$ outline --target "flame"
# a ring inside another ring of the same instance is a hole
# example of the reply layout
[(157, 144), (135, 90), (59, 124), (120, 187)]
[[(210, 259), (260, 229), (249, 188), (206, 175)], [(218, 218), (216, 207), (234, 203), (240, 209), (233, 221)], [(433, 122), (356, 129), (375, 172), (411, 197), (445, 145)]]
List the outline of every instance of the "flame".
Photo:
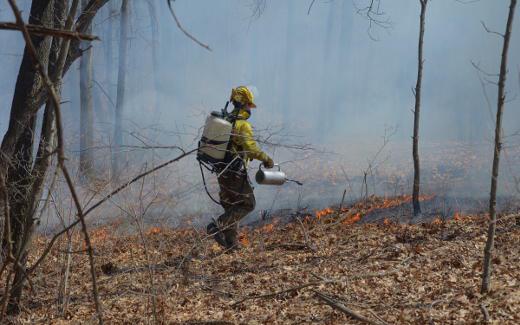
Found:
[(383, 222), (384, 225), (387, 226), (391, 225), (393, 223), (387, 218), (385, 218)]
[(246, 247), (250, 245), (250, 243), (247, 232), (245, 231), (244, 231), (239, 234), (239, 241), (241, 245), (246, 246)]
[[(373, 199), (370, 204), (370, 207), (366, 207), (364, 203), (359, 203), (354, 206), (360, 211), (351, 216), (346, 218), (342, 223), (346, 225), (351, 225), (359, 221), (363, 216), (375, 211), (385, 209), (396, 207), (401, 205), (412, 201), (412, 195), (404, 195), (397, 197), (380, 199), (378, 198)], [(335, 213), (339, 210), (328, 207), (321, 210), (315, 212), (316, 219), (320, 220), (321, 218)], [(424, 201), (433, 199), (435, 195), (423, 195), (419, 197), (419, 201)], [(351, 208), (343, 208), (338, 212), (344, 213), (349, 212)], [(384, 225), (390, 225), (391, 221), (385, 218)]]
[(335, 212), (334, 211), (332, 208), (329, 207), (325, 208), (326, 209), (316, 211), (316, 213), (315, 214), (317, 219), (321, 219), (323, 217), (331, 214)]
[(274, 229), (274, 223), (272, 223), (264, 225), (261, 229), (262, 232), (269, 233), (273, 231)]
[(431, 223), (434, 225), (441, 225), (443, 223), (441, 219), (438, 217), (436, 217)]
[(155, 235), (161, 233), (161, 228), (157, 227), (151, 227), (151, 229), (150, 227), (146, 233), (146, 235)]
[(362, 215), (361, 213), (357, 213), (350, 217), (345, 219), (342, 223), (346, 225), (351, 225), (361, 220)]
[(462, 216), (461, 213), (459, 213), (458, 211), (454, 213), (453, 219), (456, 221), (460, 221), (462, 220)]

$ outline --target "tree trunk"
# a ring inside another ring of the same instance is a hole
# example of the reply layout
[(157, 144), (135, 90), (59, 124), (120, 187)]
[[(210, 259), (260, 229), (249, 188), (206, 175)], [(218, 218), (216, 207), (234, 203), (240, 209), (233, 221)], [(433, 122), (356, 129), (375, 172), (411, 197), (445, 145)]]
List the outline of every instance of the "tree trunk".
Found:
[[(2, 141), (0, 160), (0, 179), (7, 180), (8, 204), (10, 211), (11, 235), (13, 246), (13, 252), (16, 260), (13, 266), (14, 278), (12, 287), (5, 289), (4, 293), (8, 291), (8, 312), (12, 314), (18, 312), (24, 284), (26, 279), (25, 266), (33, 233), (36, 226), (35, 214), (52, 154), (55, 136), (54, 131), (54, 108), (49, 102), (45, 109), (37, 154), (33, 165), (34, 135), (36, 131), (36, 114), (47, 98), (47, 92), (26, 46), (20, 67), (14, 93), (8, 129)], [(32, 35), (31, 39), (39, 61), (47, 71), (58, 93), (61, 87), (61, 79), (72, 63), (80, 55), (78, 39), (63, 41), (58, 38), (45, 37)], [(30, 24), (62, 28), (67, 8), (67, 0), (32, 1), (29, 19)], [(75, 25), (73, 25), (75, 10), (71, 10), (70, 18), (67, 22), (68, 30), (74, 26), (78, 32), (82, 32), (90, 25), (95, 14), (108, 0), (91, 1), (91, 6), (80, 15)], [(72, 1), (77, 4), (77, 0)]]
[[(26, 47), (22, 60), (16, 84), (12, 103), (9, 127), (4, 137), (1, 149), (3, 153), (1, 160), (0, 172), (6, 172), (7, 186), (10, 209), (11, 239), (13, 243), (13, 254), (17, 261), (14, 266), (15, 275), (10, 294), (8, 313), (17, 313), (19, 309), (19, 303), (24, 282), (23, 278), (25, 273), (26, 251), (27, 246), (25, 241), (28, 233), (32, 231), (33, 223), (32, 218), (28, 217), (28, 205), (31, 188), (31, 172), (33, 160), (33, 146), (37, 112), (40, 106), (38, 94), (42, 86), (42, 78), (34, 67), (29, 53)], [(46, 1), (34, 1), (31, 6), (29, 23), (51, 27), (53, 26), (53, 0)], [(49, 60), (52, 37), (31, 36), (37, 55), (41, 63), (47, 67)]]
[[(93, 76), (93, 69), (92, 64), (93, 52), (92, 48), (86, 50), (91, 44), (87, 41), (82, 42), (83, 54), (80, 60), (80, 153), (79, 172), (83, 179), (86, 180), (92, 176), (93, 162), (94, 162), (92, 149), (93, 143), (93, 102), (92, 98)], [(83, 9), (88, 4), (88, 0), (81, 0)], [(90, 25), (86, 32), (87, 34), (91, 34), (92, 29)]]
[(113, 27), (114, 26), (113, 21), (114, 17), (117, 12), (115, 6), (115, 1), (110, 1), (107, 8), (108, 16), (107, 23), (105, 40), (103, 43), (104, 48), (105, 64), (105, 78), (106, 90), (111, 99), (113, 94), (112, 88), (113, 90), (113, 32), (114, 34)]
[(413, 215), (415, 217), (421, 214), (421, 209), (419, 200), (420, 190), (420, 164), (418, 147), (419, 145), (419, 131), (420, 115), (421, 95), (423, 60), (423, 44), (425, 20), (426, 9), (428, 0), (420, 0), (421, 7), (420, 20), (420, 28), (418, 46), (418, 71), (415, 92), (414, 124), (413, 137), (413, 152), (414, 172), (413, 193), (412, 197), (413, 207)]
[(507, 66), (508, 52), (513, 21), (516, 4), (517, 0), (511, 0), (504, 38), (501, 60), (498, 88), (497, 109), (495, 131), (495, 140), (494, 155), (492, 169), (489, 209), (489, 215), (490, 219), (489, 224), (486, 245), (484, 251), (484, 258), (482, 280), (481, 293), (485, 293), (489, 292), (491, 286), (490, 281), (492, 264), (492, 253), (494, 245), (494, 240), (496, 224), (496, 200), (499, 171), (499, 162), (502, 145), (502, 119), (505, 100), (505, 86), (507, 71)]
[(155, 123), (158, 116), (158, 105), (160, 84), (159, 75), (159, 62), (157, 50), (159, 45), (159, 37), (158, 18), (156, 8), (156, 4), (153, 0), (149, 0), (147, 3), (150, 18), (151, 30), (152, 46), (151, 50), (152, 54), (153, 81), (154, 103), (151, 108)]
[(122, 133), (122, 119), (125, 102), (125, 83), (126, 75), (127, 55), (128, 37), (130, 4), (128, 0), (122, 0), (121, 11), (120, 29), (119, 58), (118, 74), (117, 97), (115, 115), (114, 151), (113, 154), (112, 169), (112, 173), (113, 180), (118, 180), (121, 166), (123, 138)]
[[(8, 129), (3, 139), (1, 149), (3, 153), (2, 158), (3, 165), (1, 166), (0, 170), (4, 170), (8, 163), (5, 159), (13, 156), (16, 148), (16, 142), (18, 142), (21, 135), (30, 124), (32, 117), (36, 114), (38, 109), (41, 105), (40, 98), (41, 96), (40, 91), (43, 83), (38, 73), (34, 67), (30, 56), (26, 48), (24, 52), (15, 88), (11, 110)], [(49, 21), (52, 15), (52, 0), (47, 0), (43, 1), (35, 1), (32, 3), (29, 23), (37, 25), (43, 25), (46, 27), (52, 27), (52, 21)], [(47, 65), (51, 42), (51, 37), (44, 37), (35, 35), (31, 37), (39, 58), (43, 64)]]

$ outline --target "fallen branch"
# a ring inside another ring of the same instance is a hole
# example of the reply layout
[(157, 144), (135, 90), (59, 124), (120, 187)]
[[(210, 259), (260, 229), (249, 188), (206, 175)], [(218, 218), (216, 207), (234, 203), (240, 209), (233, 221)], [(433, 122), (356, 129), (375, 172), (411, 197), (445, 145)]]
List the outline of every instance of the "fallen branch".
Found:
[[(100, 40), (98, 36), (85, 34), (75, 31), (71, 31), (60, 29), (46, 27), (38, 25), (26, 24), (27, 31), (32, 35), (47, 36), (51, 36), (69, 39), (77, 39), (87, 41), (91, 41)], [(0, 30), (8, 30), (21, 31), (20, 27), (17, 23), (9, 22), (0, 22)]]
[(481, 303), (480, 305), (480, 309), (482, 313), (484, 318), (484, 322), (488, 323), (489, 321), (490, 323), (490, 316), (488, 311), (484, 303)]
[(328, 282), (324, 281), (314, 281), (316, 282), (311, 282), (294, 287), (268, 294), (259, 295), (246, 297), (242, 299), (231, 304), (232, 307), (236, 306), (246, 301), (251, 300), (265, 298), (270, 298), (274, 297), (291, 292), (299, 290), (313, 286), (323, 284)]
[(319, 299), (323, 300), (326, 304), (335, 309), (344, 313), (350, 317), (356, 320), (370, 324), (377, 325), (381, 324), (370, 319), (348, 308), (342, 304), (336, 301), (322, 293), (315, 290), (312, 290), (316, 295)]
[(393, 270), (389, 271), (378, 272), (362, 274), (354, 276), (349, 277), (345, 277), (338, 279), (330, 279), (311, 273), (315, 277), (321, 280), (317, 281), (310, 282), (286, 289), (282, 290), (272, 293), (253, 296), (244, 297), (244, 298), (231, 304), (231, 306), (235, 306), (240, 304), (246, 301), (251, 300), (265, 298), (270, 298), (274, 297), (294, 291), (296, 291), (310, 287), (325, 284), (337, 283), (349, 281), (369, 278), (374, 277), (381, 277), (391, 275), (397, 273), (404, 264), (408, 259), (406, 259), (402, 262), (401, 262), (399, 267)]

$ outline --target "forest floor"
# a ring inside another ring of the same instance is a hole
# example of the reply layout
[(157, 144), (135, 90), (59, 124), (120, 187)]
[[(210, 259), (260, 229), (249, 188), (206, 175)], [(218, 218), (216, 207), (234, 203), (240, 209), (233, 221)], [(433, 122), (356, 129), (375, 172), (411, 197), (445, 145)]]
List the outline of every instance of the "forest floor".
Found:
[[(435, 219), (419, 224), (398, 224), (387, 218), (376, 223), (360, 223), (365, 214), (407, 203), (407, 196), (391, 199), (374, 198), (339, 210), (327, 209), (286, 222), (270, 220), (253, 228), (241, 228), (241, 251), (225, 252), (200, 229), (147, 228), (130, 235), (118, 233), (116, 223), (90, 230), (95, 250), (97, 277), (105, 324), (173, 323), (184, 324), (298, 324), (306, 323), (345, 324), (361, 323), (340, 310), (340, 306), (374, 324), (415, 324), (482, 323), (487, 316), (493, 324), (520, 324), (520, 227), (515, 214), (501, 215), (497, 228), (491, 294), (480, 295), (483, 249), (486, 241), (487, 217), (480, 215), (457, 215), (449, 220)], [(67, 294), (68, 304), (64, 305), (59, 290), (67, 254), (65, 239), (51, 251), (50, 255), (31, 279), (31, 287), (26, 287), (23, 312), (13, 321), (17, 323), (96, 323), (88, 263), (80, 233), (72, 235), (72, 250)], [(41, 253), (50, 238), (42, 236), (35, 239), (35, 256)]]

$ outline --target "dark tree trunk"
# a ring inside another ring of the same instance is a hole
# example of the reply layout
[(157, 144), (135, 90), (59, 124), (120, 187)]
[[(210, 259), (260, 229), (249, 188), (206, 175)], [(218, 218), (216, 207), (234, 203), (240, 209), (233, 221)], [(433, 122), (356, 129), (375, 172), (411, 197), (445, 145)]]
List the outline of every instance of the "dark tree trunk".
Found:
[[(4, 292), (9, 303), (7, 311), (12, 314), (18, 312), (23, 288), (26, 278), (25, 265), (36, 223), (34, 216), (42, 190), (47, 169), (50, 164), (54, 139), (54, 117), (52, 105), (48, 104), (44, 113), (37, 154), (33, 165), (34, 136), (36, 132), (36, 114), (46, 100), (47, 95), (42, 78), (35, 66), (26, 46), (20, 67), (13, 98), (8, 129), (2, 139), (0, 161), (0, 179), (6, 181), (8, 204), (0, 202), (0, 206), (9, 207), (12, 249), (15, 260), (13, 267), (14, 277), (11, 288), (6, 288)], [(61, 41), (60, 39), (33, 35), (31, 39), (39, 61), (52, 79), (58, 92), (61, 86), (61, 79), (74, 60), (80, 56), (79, 40)], [(30, 24), (62, 28), (67, 8), (67, 0), (33, 0), (29, 17)], [(108, 0), (94, 0), (89, 7), (79, 17), (75, 26), (78, 32), (83, 32), (90, 25), (95, 14)], [(2, 246), (6, 248), (5, 237)], [(73, 26), (72, 16), (69, 27)], [(4, 196), (0, 201), (4, 201)]]
[[(93, 142), (93, 118), (94, 120), (93, 109), (92, 91), (93, 83), (93, 68), (92, 64), (93, 52), (92, 48), (86, 50), (91, 44), (87, 41), (82, 42), (83, 54), (80, 59), (80, 153), (79, 172), (83, 179), (86, 180), (92, 176), (93, 168), (93, 154), (92, 150)], [(83, 9), (88, 4), (88, 0), (81, 0)], [(86, 30), (87, 34), (91, 34), (92, 30), (91, 26)]]
[(421, 210), (419, 198), (420, 192), (420, 163), (418, 146), (419, 148), (419, 133), (420, 115), (421, 95), (423, 60), (423, 44), (425, 20), (426, 9), (428, 0), (420, 0), (421, 7), (420, 20), (420, 28), (418, 46), (418, 71), (415, 92), (414, 124), (413, 135), (413, 151), (414, 173), (413, 192), (412, 196), (413, 208), (413, 215), (417, 216), (421, 214)]
[[(31, 124), (32, 119), (41, 105), (41, 92), (43, 81), (34, 67), (30, 56), (27, 50), (25, 50), (23, 56), (15, 88), (12, 104), (8, 130), (4, 136), (1, 148), (4, 157), (12, 157), (16, 148), (16, 144), (22, 134)], [(43, 25), (46, 27), (52, 27), (52, 0), (42, 0), (32, 2), (30, 14), (29, 23), (37, 25)], [(31, 38), (37, 52), (39, 58), (43, 64), (47, 65), (48, 61), (51, 42), (51, 37), (32, 36)]]
[[(36, 122), (36, 115), (39, 108), (40, 92), (43, 82), (41, 77), (35, 68), (27, 48), (23, 56), (17, 80), (11, 109), (10, 124), (2, 143), (2, 159), (6, 164), (7, 180), (8, 199), (10, 207), (11, 239), (13, 243), (13, 254), (18, 262), (14, 266), (14, 279), (10, 294), (8, 313), (17, 313), (19, 309), (19, 303), (23, 287), (27, 252), (27, 238), (30, 234), (34, 225), (33, 219), (29, 212), (30, 195), (31, 191), (34, 137)], [(41, 25), (48, 27), (53, 27), (54, 23), (53, 19), (54, 5), (52, 0), (48, 1), (34, 1), (31, 7), (29, 23)], [(31, 36), (40, 62), (47, 67), (51, 48), (51, 37)]]
[(123, 139), (122, 130), (122, 120), (125, 101), (125, 88), (127, 57), (128, 40), (129, 18), (130, 5), (128, 0), (122, 0), (120, 25), (119, 58), (117, 92), (117, 96), (115, 116), (114, 148), (112, 166), (112, 175), (114, 180), (118, 180), (121, 168)]
[(494, 240), (496, 224), (496, 204), (497, 188), (499, 172), (499, 162), (502, 145), (502, 121), (505, 99), (505, 85), (507, 73), (507, 68), (508, 52), (516, 3), (516, 0), (511, 0), (504, 38), (499, 76), (498, 87), (497, 109), (495, 131), (495, 141), (490, 193), (489, 210), (490, 221), (488, 229), (487, 240), (484, 252), (484, 258), (482, 280), (481, 293), (485, 293), (489, 292), (491, 284), (492, 253), (494, 245)]

